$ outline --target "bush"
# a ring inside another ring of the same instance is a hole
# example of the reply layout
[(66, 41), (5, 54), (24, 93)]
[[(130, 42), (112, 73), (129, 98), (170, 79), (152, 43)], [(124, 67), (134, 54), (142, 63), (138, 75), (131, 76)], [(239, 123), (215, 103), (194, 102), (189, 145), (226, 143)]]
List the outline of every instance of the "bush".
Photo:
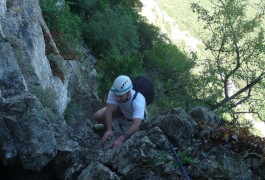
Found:
[(146, 51), (144, 60), (146, 71), (151, 73), (154, 77), (154, 79), (158, 79), (158, 83), (156, 80), (156, 95), (159, 97), (158, 106), (162, 108), (163, 107), (169, 108), (175, 106), (179, 106), (187, 110), (189, 109), (194, 98), (195, 92), (193, 92), (193, 82), (195, 81), (195, 77), (192, 75), (191, 70), (193, 68), (194, 64), (193, 60), (186, 55), (179, 51), (175, 45), (169, 44), (155, 44), (150, 51)]
[(138, 27), (140, 43), (140, 49), (141, 53), (143, 53), (147, 50), (150, 50), (154, 44), (161, 43), (159, 44), (164, 44), (165, 40), (166, 41), (168, 40), (163, 38), (165, 37), (161, 37), (159, 30), (159, 28), (158, 28), (153, 25), (147, 23), (145, 18), (140, 18), (140, 19), (138, 22)]
[(56, 120), (56, 115), (55, 115), (57, 111), (56, 100), (56, 92), (52, 89), (50, 88), (44, 89), (40, 86), (35, 86), (30, 89), (30, 92), (36, 96), (39, 100), (43, 106), (46, 114), (50, 122), (55, 122)]
[(127, 54), (123, 55), (116, 49), (112, 49), (107, 55), (103, 57), (99, 64), (99, 68), (101, 73), (99, 79), (100, 83), (99, 88), (99, 95), (104, 98), (105, 98), (109, 89), (112, 85), (113, 82), (116, 77), (122, 74), (127, 75), (131, 78), (135, 77), (138, 75), (143, 73), (143, 63), (140, 54), (132, 54), (134, 55)]
[(122, 54), (134, 54), (138, 52), (140, 47), (137, 22), (136, 23), (135, 13), (131, 10), (127, 8), (118, 6), (113, 9), (109, 8), (106, 9), (102, 12), (97, 12), (94, 16), (88, 23), (87, 27), (84, 30), (85, 40), (88, 44), (94, 51), (98, 55), (104, 55), (109, 54), (109, 51), (115, 48)]
[(139, 16), (133, 9), (131, 6), (125, 6), (123, 0), (114, 6), (105, 8), (103, 11), (97, 11), (93, 16), (87, 23), (87, 27), (84, 31), (85, 36), (85, 40), (92, 49), (93, 51), (99, 58), (98, 62), (99, 80), (100, 83), (98, 91), (100, 96), (104, 98), (106, 97), (107, 93), (113, 82), (113, 81), (117, 76), (122, 74), (130, 76), (132, 78), (138, 75), (143, 73), (143, 67), (142, 56), (140, 53), (140, 44), (139, 24), (138, 20)]
[(109, 7), (109, 1), (107, 0), (70, 0), (68, 1), (71, 8), (71, 10), (72, 10), (76, 13), (82, 18), (85, 20), (86, 20), (92, 17), (96, 14), (97, 11), (102, 11), (107, 8)]
[(81, 24), (82, 26), (81, 20), (79, 16), (71, 12), (69, 5), (66, 3), (61, 5), (55, 0), (46, 0), (44, 1), (40, 1), (40, 3), (44, 19), (46, 23), (49, 28), (55, 42), (59, 50), (61, 55), (66, 59), (74, 59), (79, 58), (81, 54), (80, 45), (82, 41), (81, 30)]
[(71, 101), (68, 105), (64, 113), (64, 117), (66, 122), (68, 125), (72, 125), (76, 123), (80, 118), (80, 114), (82, 114), (83, 110), (80, 106), (76, 101)]
[(62, 57), (59, 55), (48, 55), (47, 57), (49, 61), (51, 68), (53, 76), (58, 76), (64, 83), (66, 71), (66, 67), (65, 66), (63, 57)]

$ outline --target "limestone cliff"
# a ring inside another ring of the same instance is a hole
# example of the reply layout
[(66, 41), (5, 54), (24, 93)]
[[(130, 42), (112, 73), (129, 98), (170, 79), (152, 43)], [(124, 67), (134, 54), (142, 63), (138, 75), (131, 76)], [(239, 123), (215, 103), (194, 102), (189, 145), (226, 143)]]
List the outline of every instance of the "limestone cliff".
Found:
[[(56, 132), (52, 129), (55, 125), (61, 128), (68, 128), (63, 116), (67, 107), (74, 101), (83, 107), (84, 113), (82, 118), (91, 117), (94, 110), (91, 106), (86, 105), (99, 103), (96, 93), (96, 72), (94, 68), (95, 58), (89, 54), (88, 50), (84, 49), (83, 59), (79, 60), (65, 61), (61, 56), (43, 19), (38, 0), (0, 0), (0, 94), (1, 98), (0, 135), (1, 139), (0, 146), (2, 150), (0, 154), (2, 163), (6, 165), (21, 164), (25, 169), (34, 170), (40, 170), (50, 161), (55, 157), (57, 151), (60, 147), (56, 141)], [(64, 69), (60, 76), (53, 72), (58, 68)], [(53, 61), (60, 61), (60, 67), (54, 67)]]

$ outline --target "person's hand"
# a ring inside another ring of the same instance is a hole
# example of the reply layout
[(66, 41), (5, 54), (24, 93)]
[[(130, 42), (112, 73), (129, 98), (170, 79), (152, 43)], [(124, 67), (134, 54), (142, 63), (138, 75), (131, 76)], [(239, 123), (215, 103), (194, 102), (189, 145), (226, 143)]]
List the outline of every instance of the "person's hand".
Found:
[(125, 140), (124, 136), (120, 136), (117, 140), (114, 141), (111, 147), (114, 148), (115, 148), (121, 145)]
[(108, 132), (107, 130), (103, 137), (101, 141), (103, 143), (104, 143), (113, 136), (113, 134), (112, 130), (108, 130)]

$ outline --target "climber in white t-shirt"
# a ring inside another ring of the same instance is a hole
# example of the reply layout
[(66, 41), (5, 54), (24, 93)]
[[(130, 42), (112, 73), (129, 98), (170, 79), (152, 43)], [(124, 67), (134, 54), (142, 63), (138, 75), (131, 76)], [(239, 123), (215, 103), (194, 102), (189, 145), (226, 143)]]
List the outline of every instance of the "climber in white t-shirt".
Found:
[(125, 141), (132, 135), (139, 130), (139, 127), (144, 119), (145, 113), (146, 102), (145, 98), (141, 93), (137, 93), (137, 96), (134, 96), (136, 92), (131, 88), (133, 87), (132, 82), (129, 77), (124, 75), (119, 75), (115, 80), (108, 94), (107, 102), (107, 106), (97, 111), (94, 115), (94, 120), (105, 125), (106, 131), (102, 139), (102, 142), (105, 143), (107, 139), (111, 138), (113, 136), (112, 125), (112, 118), (122, 118), (124, 117), (128, 119), (132, 120), (132, 124), (127, 131), (122, 134), (119, 138), (114, 141), (112, 147), (116, 147), (120, 145)]

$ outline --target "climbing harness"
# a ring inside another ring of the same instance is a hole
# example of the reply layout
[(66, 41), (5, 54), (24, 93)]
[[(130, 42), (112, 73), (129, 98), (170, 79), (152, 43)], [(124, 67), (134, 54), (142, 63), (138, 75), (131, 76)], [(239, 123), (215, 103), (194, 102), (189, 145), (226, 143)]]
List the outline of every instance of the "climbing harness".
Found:
[(177, 153), (174, 148), (171, 142), (169, 142), (170, 147), (174, 153), (176, 159), (180, 165), (183, 172), (186, 178), (186, 180), (190, 180), (190, 179), (184, 167), (181, 162), (180, 158), (178, 157)]

